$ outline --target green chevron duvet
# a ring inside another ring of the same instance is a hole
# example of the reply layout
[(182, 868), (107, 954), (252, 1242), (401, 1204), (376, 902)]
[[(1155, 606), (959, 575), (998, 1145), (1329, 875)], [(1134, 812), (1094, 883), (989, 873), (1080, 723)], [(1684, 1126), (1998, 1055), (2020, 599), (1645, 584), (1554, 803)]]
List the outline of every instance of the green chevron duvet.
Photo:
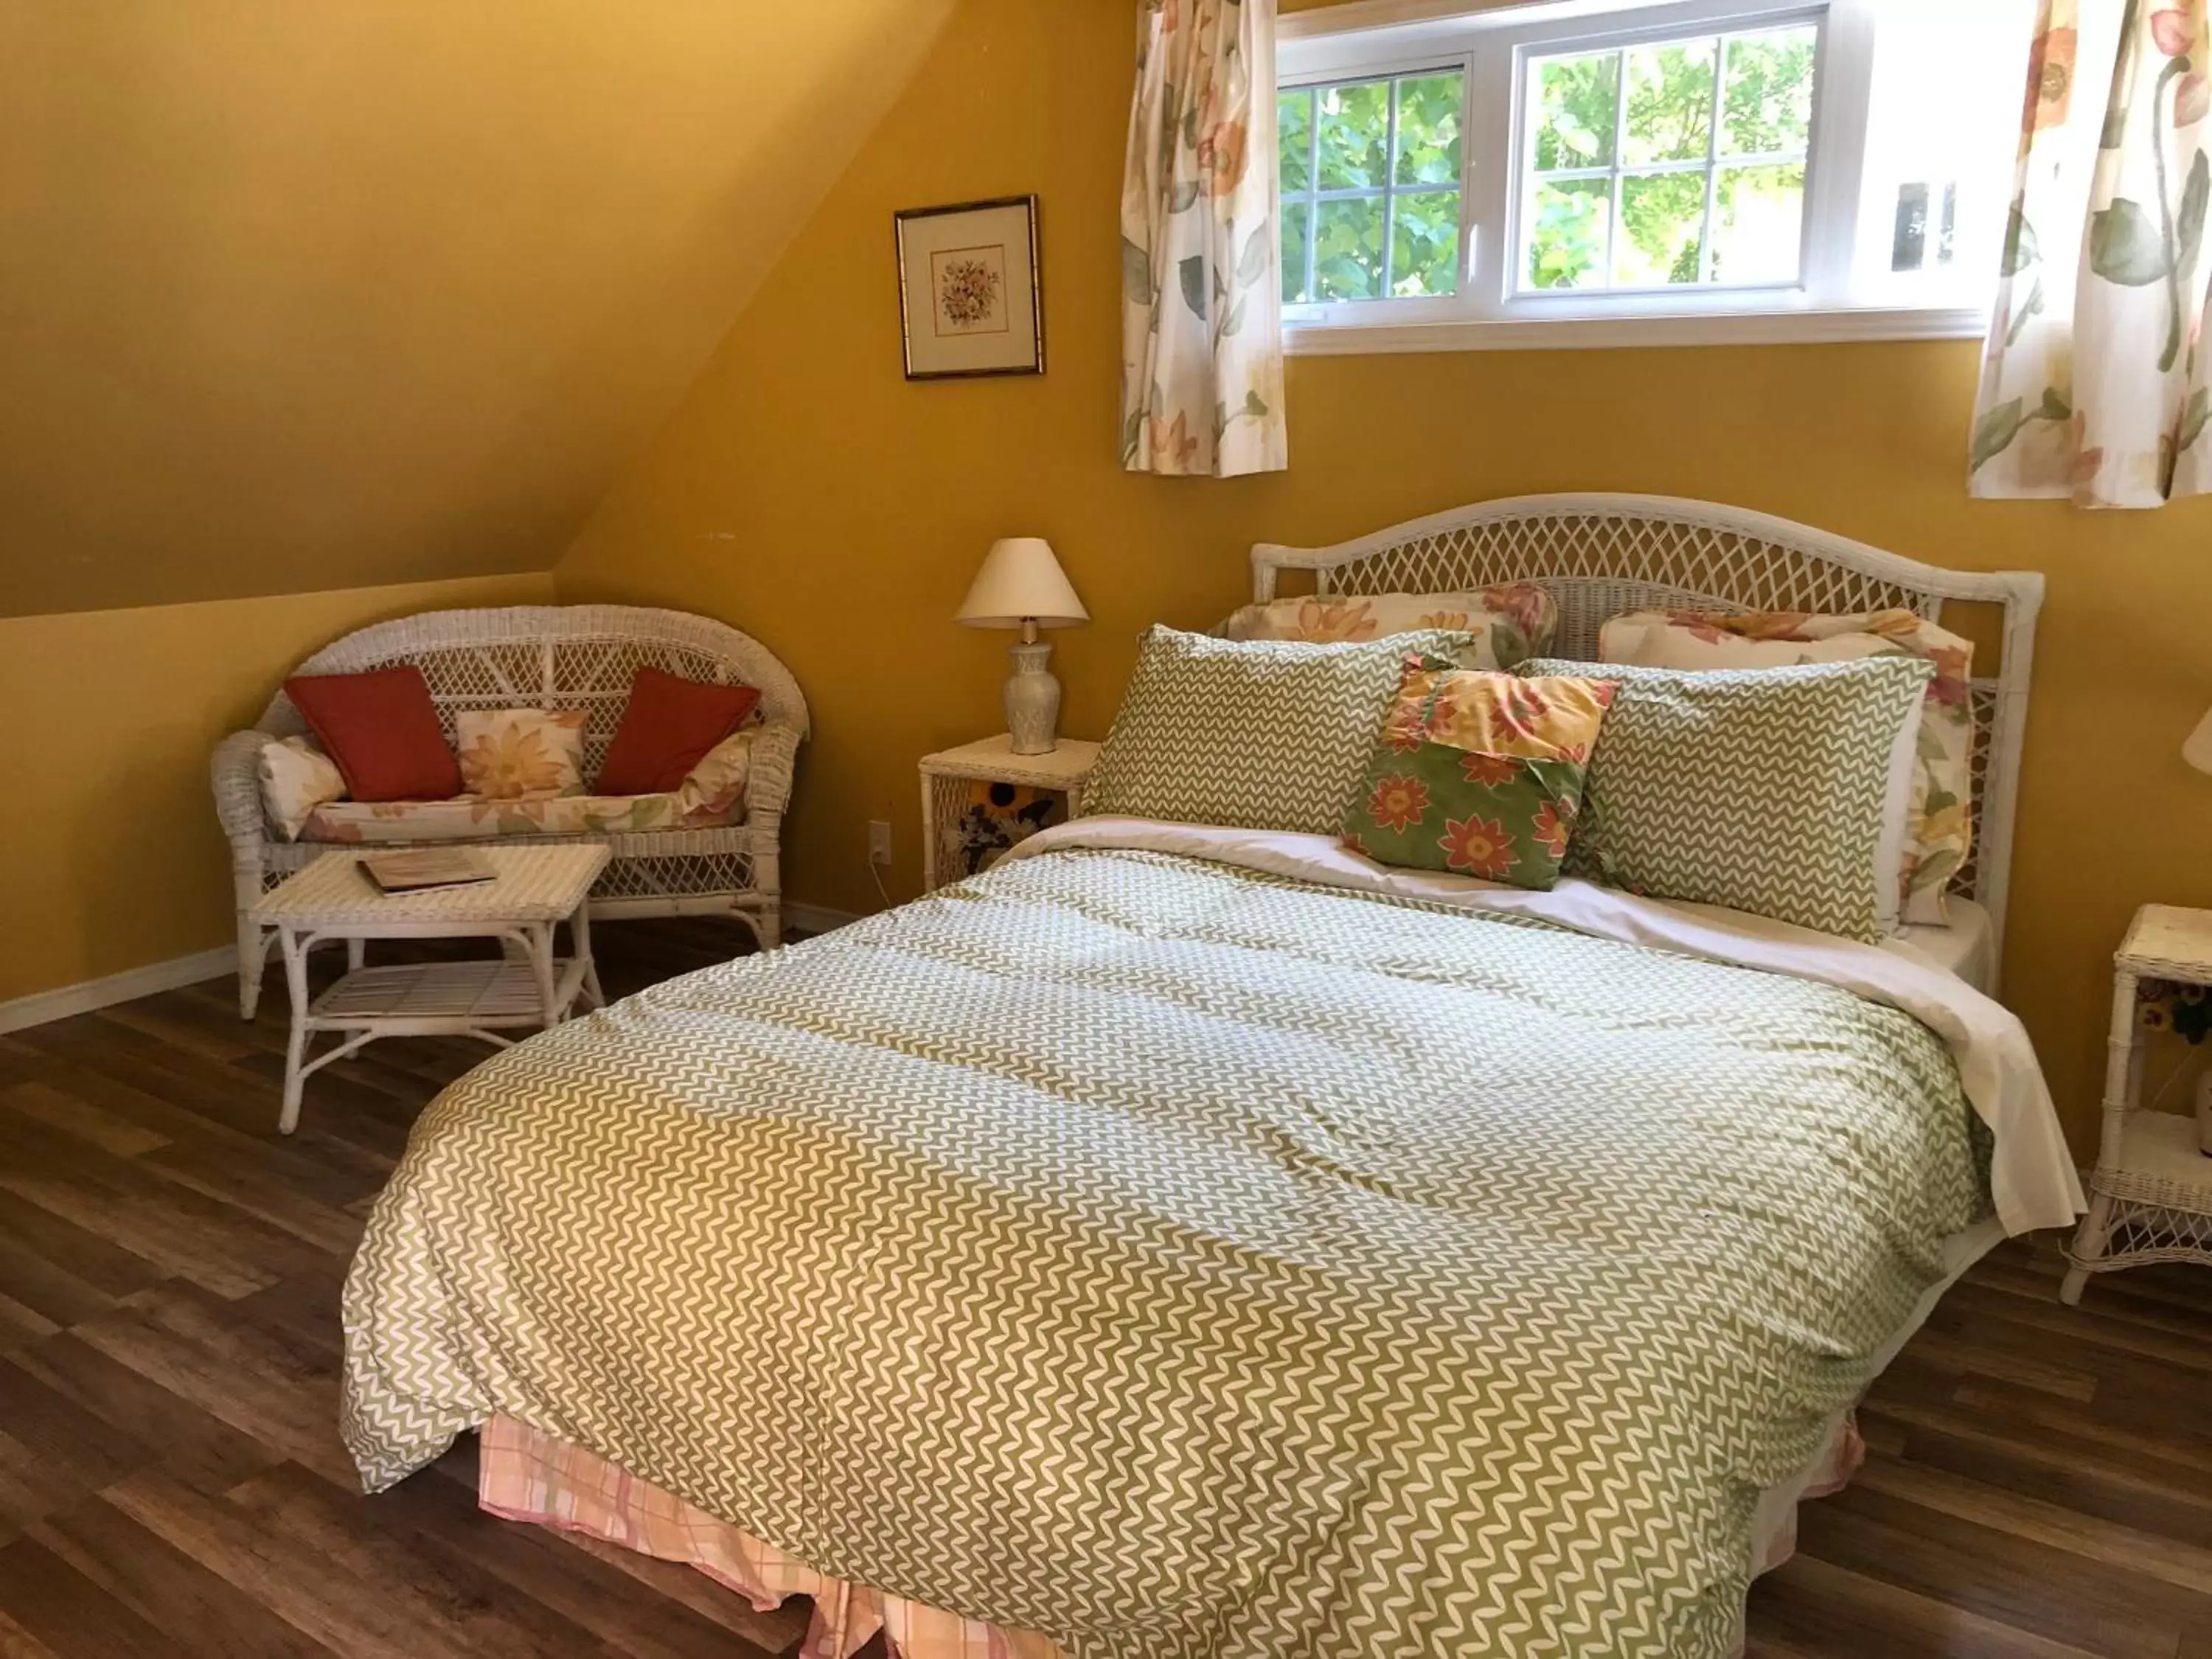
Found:
[(347, 1287), (346, 1437), (372, 1491), (399, 1480), (496, 1412), (574, 1442), (831, 1574), (1055, 1639), (1079, 1659), (1352, 1659), (1352, 1656), (1705, 1656), (1724, 1652), (1741, 1618), (1754, 1494), (1797, 1471), (1937, 1272), (1936, 1243), (1988, 1210), (1969, 1110), (1949, 1052), (1913, 1018), (1823, 986), (1516, 921), (1395, 902), (1155, 853), (1076, 850), (1042, 856), (813, 942), (680, 979), (495, 1056), (438, 1098), (375, 1210)]

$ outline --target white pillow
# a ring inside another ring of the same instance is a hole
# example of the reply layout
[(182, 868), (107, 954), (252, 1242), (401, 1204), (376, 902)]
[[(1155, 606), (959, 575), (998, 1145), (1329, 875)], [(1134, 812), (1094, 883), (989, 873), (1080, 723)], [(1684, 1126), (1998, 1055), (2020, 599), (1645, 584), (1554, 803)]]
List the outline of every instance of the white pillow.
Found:
[(295, 840), (317, 807), (347, 796), (347, 786), (337, 767), (310, 737), (295, 736), (263, 744), (258, 756), (257, 770), (265, 815), (288, 842)]

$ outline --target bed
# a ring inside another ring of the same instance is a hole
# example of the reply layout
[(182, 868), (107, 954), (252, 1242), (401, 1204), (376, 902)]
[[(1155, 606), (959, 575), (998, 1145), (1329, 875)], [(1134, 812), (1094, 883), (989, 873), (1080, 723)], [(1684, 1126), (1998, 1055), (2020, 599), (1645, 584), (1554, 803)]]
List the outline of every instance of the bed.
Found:
[[(372, 1492), (407, 1476), (466, 1431), (486, 1431), (488, 1505), (692, 1558), (756, 1597), (817, 1596), (811, 1653), (848, 1653), (880, 1623), (912, 1652), (1162, 1659), (1431, 1652), (1723, 1656), (1737, 1644), (1748, 1579), (1785, 1552), (1796, 1501), (1850, 1472), (1850, 1407), (1954, 1277), (2005, 1232), (2070, 1223), (2080, 1188), (2019, 1024), (1944, 961), (1955, 939), (1866, 945), (1706, 906), (1662, 903), (1571, 880), (1546, 893), (1371, 866), (1323, 836), (1093, 817), (1039, 835), (990, 874), (802, 945), (677, 980), (494, 1057), (432, 1104), (374, 1214), (347, 1285), (344, 1434)], [(1998, 607), (2003, 659), (1984, 683), (1978, 852), (1954, 880), (1993, 983), (2038, 578), (1951, 573), (1734, 509), (1644, 498), (1576, 496), (1491, 503), (1326, 550), (1255, 549), (1256, 592), (1301, 566), (1340, 592), (1542, 580), (1559, 595), (1571, 655), (1607, 615), (1633, 605)]]

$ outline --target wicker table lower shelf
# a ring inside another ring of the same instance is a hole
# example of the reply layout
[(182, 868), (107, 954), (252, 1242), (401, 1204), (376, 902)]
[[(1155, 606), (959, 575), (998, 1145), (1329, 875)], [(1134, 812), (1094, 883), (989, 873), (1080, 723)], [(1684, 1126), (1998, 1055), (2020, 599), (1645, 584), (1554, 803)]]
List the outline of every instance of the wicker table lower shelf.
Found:
[[(351, 971), (323, 992), (312, 1005), (305, 1023), (310, 1031), (373, 1030), (380, 1035), (469, 1035), (505, 1045), (507, 1041), (493, 1034), (502, 1029), (543, 1027), (547, 1016), (536, 969), (528, 962), (503, 960), (388, 965)], [(555, 1005), (565, 1011), (581, 988), (588, 963), (572, 957), (556, 960)]]
[[(561, 844), (477, 848), (493, 879), (469, 885), (385, 896), (358, 867), (361, 854), (338, 850), (325, 854), (255, 903), (251, 919), (277, 932), (293, 1010), (279, 1130), (289, 1134), (295, 1128), (306, 1078), (380, 1037), (458, 1034), (508, 1047), (503, 1030), (549, 1028), (568, 1018), (580, 998), (596, 1007), (604, 1002), (591, 956), (587, 895), (610, 856), (604, 846)], [(498, 940), (506, 959), (366, 965), (369, 941), (459, 938)], [(325, 939), (346, 942), (349, 971), (316, 997), (308, 994), (307, 957)], [(308, 1055), (314, 1036), (334, 1032), (343, 1039), (321, 1054)], [(568, 957), (555, 956), (556, 931), (565, 923), (574, 945)]]
[[(316, 997), (297, 1024), (303, 1051), (296, 1071), (288, 1071), (283, 1124), (295, 1124), (306, 1078), (382, 1037), (453, 1035), (471, 1036), (501, 1048), (513, 1045), (501, 1031), (542, 1030), (566, 1018), (593, 974), (591, 958), (565, 957), (552, 961), (554, 983), (550, 1004), (536, 963), (527, 961), (490, 960), (363, 967), (349, 972)], [(311, 1060), (303, 1054), (307, 1041), (319, 1033), (343, 1033), (346, 1040)]]

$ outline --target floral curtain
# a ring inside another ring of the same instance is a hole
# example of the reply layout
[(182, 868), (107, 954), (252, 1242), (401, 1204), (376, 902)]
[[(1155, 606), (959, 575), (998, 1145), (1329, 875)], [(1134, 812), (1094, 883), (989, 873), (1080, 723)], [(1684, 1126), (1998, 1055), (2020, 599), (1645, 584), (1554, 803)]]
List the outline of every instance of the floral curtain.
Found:
[(1138, 70), (1127, 143), (1121, 207), (1124, 324), (1121, 441), (1125, 469), (1164, 474), (1225, 477), (1285, 468), (1274, 70), (1274, 0), (1140, 0)]
[(1989, 336), (1972, 443), (1970, 489), (1979, 497), (2069, 496), (2081, 507), (2154, 507), (2172, 496), (2212, 491), (2203, 331), (2208, 272), (2200, 257), (2212, 179), (2207, 156), (2212, 45), (2205, 0), (2039, 0), (2014, 199), (2004, 242), (2002, 285)]

